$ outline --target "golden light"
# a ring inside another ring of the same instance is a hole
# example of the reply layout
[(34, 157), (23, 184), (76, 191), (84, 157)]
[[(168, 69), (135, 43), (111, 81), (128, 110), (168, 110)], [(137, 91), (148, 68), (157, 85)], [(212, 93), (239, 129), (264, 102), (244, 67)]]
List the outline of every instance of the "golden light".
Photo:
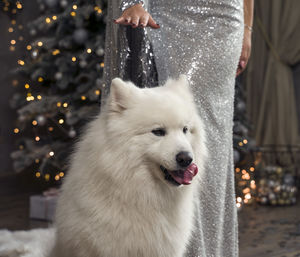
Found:
[(27, 82), (25, 85), (26, 90), (27, 88), (28, 90), (30, 86)]
[(19, 145), (19, 149), (22, 150), (24, 149), (24, 146), (23, 145)]
[(254, 172), (255, 168), (254, 167), (250, 167), (250, 171), (253, 172)]
[(22, 60), (18, 60), (18, 64), (22, 66), (26, 63)]
[(91, 53), (92, 51), (89, 47), (87, 50), (87, 53)]
[(13, 32), (14, 31), (12, 27), (11, 26), (8, 30), (9, 32)]
[(49, 181), (50, 177), (50, 174), (45, 174), (45, 180), (48, 181)]
[(244, 168), (242, 171), (242, 174), (246, 174), (247, 172)]
[(246, 140), (245, 138), (243, 141), (244, 144), (247, 144), (248, 142), (247, 138)]
[(247, 180), (251, 179), (250, 178), (250, 177), (249, 173), (245, 173), (247, 174), (242, 175), (242, 179)]
[(32, 125), (36, 126), (38, 124), (36, 120), (33, 120), (32, 123)]
[(52, 18), (53, 20), (57, 20), (57, 16), (53, 15), (55, 16), (52, 16)]
[(43, 42), (41, 41), (40, 41), (36, 44), (40, 47), (43, 46)]
[(64, 122), (64, 120), (63, 119), (59, 119), (59, 124), (63, 124)]
[(52, 151), (50, 151), (49, 154), (49, 156), (52, 156), (50, 157), (54, 156), (54, 152)]
[(55, 129), (52, 127), (50, 127), (47, 129), (51, 132)]
[(40, 137), (38, 136), (36, 136), (35, 139), (37, 142), (40, 141)]
[(84, 100), (82, 101), (86, 100), (86, 96), (81, 96), (81, 100)]
[(243, 142), (239, 142), (239, 146), (243, 146)]
[(101, 11), (103, 10), (99, 9), (97, 11), (99, 14), (103, 12)]
[(250, 185), (251, 189), (256, 189), (256, 185), (254, 180), (251, 180)]
[(11, 22), (14, 26), (16, 24), (16, 20), (12, 20)]
[(41, 173), (40, 172), (36, 172), (36, 174), (35, 174), (38, 179), (41, 175)]
[(240, 208), (241, 207), (241, 203), (236, 203), (237, 208)]
[(235, 170), (237, 173), (240, 172), (240, 168), (237, 167)]
[(53, 55), (57, 55), (61, 52), (59, 51), (61, 50), (57, 49), (53, 51), (52, 54)]
[(245, 196), (245, 200), (246, 199), (250, 200), (251, 198), (251, 194), (249, 193), (248, 192)]
[(76, 12), (72, 11), (70, 14), (71, 16), (75, 17), (76, 16)]
[(98, 11), (100, 8), (97, 6), (95, 6), (94, 9), (96, 11)]
[(38, 77), (38, 82), (43, 82), (44, 79), (42, 77)]
[(27, 50), (31, 50), (32, 48), (32, 46), (31, 45), (27, 45), (26, 49), (27, 47)]
[(9, 47), (10, 51), (15, 51), (15, 47), (13, 46), (11, 46)]
[(96, 89), (98, 90), (95, 90), (95, 94), (98, 95), (100, 95), (100, 90)]
[(61, 107), (62, 103), (61, 105), (61, 102), (57, 102), (56, 106), (57, 104), (57, 107)]
[(18, 9), (22, 9), (22, 4), (20, 2), (16, 2), (16, 6)]
[(45, 19), (46, 23), (50, 23), (51, 21), (52, 20), (48, 17)]
[(76, 57), (72, 57), (72, 61), (75, 62), (76, 61)]
[(19, 129), (17, 128), (15, 128), (14, 131), (15, 134), (19, 133)]
[(63, 177), (64, 175), (63, 171), (62, 173), (61, 171), (59, 174), (60, 177)]
[(41, 95), (37, 95), (37, 99), (40, 100), (42, 99), (42, 96)]
[(60, 176), (58, 175), (57, 176), (56, 174), (55, 179), (57, 182), (60, 178)]
[(64, 103), (63, 106), (64, 107), (66, 107), (64, 108), (68, 107), (68, 103)]
[(104, 63), (100, 63), (100, 66), (103, 67), (104, 67)]
[(13, 45), (16, 44), (16, 40), (11, 40), (11, 44)]
[(35, 163), (39, 163), (41, 161), (39, 159), (35, 159)]
[(244, 199), (244, 203), (247, 204), (248, 203), (248, 199)]
[(17, 10), (15, 9), (13, 9), (12, 12), (12, 14), (16, 14)]
[(72, 9), (73, 8), (75, 11), (77, 9), (77, 5), (73, 5)]
[(241, 197), (237, 197), (237, 202), (240, 202), (238, 203), (242, 202), (242, 198)]
[(245, 194), (250, 193), (250, 188), (246, 188), (244, 189), (243, 190), (244, 195)]

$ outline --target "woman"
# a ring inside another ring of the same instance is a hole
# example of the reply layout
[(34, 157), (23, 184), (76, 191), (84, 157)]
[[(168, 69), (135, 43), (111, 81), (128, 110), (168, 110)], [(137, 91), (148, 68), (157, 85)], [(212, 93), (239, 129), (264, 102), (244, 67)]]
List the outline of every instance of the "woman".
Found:
[[(237, 219), (235, 201), (232, 138), (234, 88), (235, 77), (245, 69), (250, 54), (253, 6), (253, 0), (231, 0), (200, 0), (196, 1), (180, 0), (149, 0), (145, 2), (138, 0), (124, 0), (120, 3), (116, 1), (109, 1), (109, 8), (107, 29), (106, 68), (105, 72), (107, 84), (114, 77), (119, 76), (123, 78), (132, 80), (140, 86), (154, 86), (162, 83), (169, 77), (176, 77), (180, 74), (186, 74), (189, 79), (200, 114), (206, 126), (210, 159), (206, 165), (206, 170), (199, 188), (199, 199), (196, 213), (195, 230), (190, 244), (185, 255), (190, 257), (203, 256), (238, 256)], [(110, 21), (116, 17), (115, 24)], [(107, 94), (108, 87), (102, 91)]]

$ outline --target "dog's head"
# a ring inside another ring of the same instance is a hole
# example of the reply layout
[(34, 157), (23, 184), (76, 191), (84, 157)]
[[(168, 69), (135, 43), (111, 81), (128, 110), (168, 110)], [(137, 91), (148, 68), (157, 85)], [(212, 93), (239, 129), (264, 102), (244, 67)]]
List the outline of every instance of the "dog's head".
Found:
[(186, 185), (191, 183), (199, 168), (202, 170), (203, 159), (206, 155), (205, 141), (205, 134), (202, 123), (198, 115), (189, 86), (186, 76), (181, 75), (178, 80), (169, 79), (164, 86), (155, 88), (146, 88), (142, 89), (138, 88), (130, 82), (125, 82), (121, 79), (117, 78), (112, 81), (110, 96), (107, 105), (107, 128), (113, 136), (128, 157), (128, 161), (141, 165), (149, 167), (152, 177), (156, 179), (158, 178), (169, 185)]

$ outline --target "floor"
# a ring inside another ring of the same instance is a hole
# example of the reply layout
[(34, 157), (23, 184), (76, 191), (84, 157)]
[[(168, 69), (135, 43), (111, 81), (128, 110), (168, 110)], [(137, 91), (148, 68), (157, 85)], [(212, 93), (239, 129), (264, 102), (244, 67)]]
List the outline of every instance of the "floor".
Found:
[[(245, 206), (239, 213), (239, 233), (240, 257), (300, 257), (300, 196), (296, 206), (282, 207), (269, 207), (257, 205)], [(5, 228), (11, 230), (26, 230), (39, 227), (47, 227), (52, 224), (42, 221), (29, 219), (29, 196), (38, 192), (26, 189), (20, 189), (20, 185), (16, 181), (16, 177), (9, 177), (0, 177), (0, 229)]]

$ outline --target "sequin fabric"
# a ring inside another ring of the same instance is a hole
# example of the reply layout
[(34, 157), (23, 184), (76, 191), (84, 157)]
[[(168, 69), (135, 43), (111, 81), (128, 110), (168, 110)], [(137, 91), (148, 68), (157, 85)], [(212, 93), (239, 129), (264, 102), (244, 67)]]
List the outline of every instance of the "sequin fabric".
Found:
[[(156, 82), (150, 79), (153, 74), (154, 65), (157, 73), (158, 84), (163, 84), (168, 77), (176, 77), (180, 74), (187, 74), (191, 85), (199, 113), (203, 120), (206, 128), (209, 153), (210, 157), (206, 164), (205, 171), (200, 184), (196, 198), (195, 221), (195, 228), (189, 245), (186, 252), (185, 257), (223, 257), (238, 256), (237, 216), (235, 203), (232, 137), (234, 89), (235, 74), (241, 51), (243, 34), (243, 0), (237, 0), (148, 0), (143, 3), (156, 22), (160, 24), (160, 29), (156, 30), (148, 28), (138, 31), (143, 38), (143, 42), (138, 60), (141, 64), (142, 69), (137, 74), (143, 78), (139, 81), (145, 86), (154, 86)], [(132, 6), (133, 1), (109, 1), (109, 11), (107, 23), (107, 41), (105, 69), (106, 86), (115, 76), (126, 77), (126, 63), (132, 51), (128, 46), (128, 40), (125, 27), (112, 24), (111, 20), (118, 17), (125, 6)], [(109, 89), (105, 86), (103, 90), (104, 96), (108, 93)]]

